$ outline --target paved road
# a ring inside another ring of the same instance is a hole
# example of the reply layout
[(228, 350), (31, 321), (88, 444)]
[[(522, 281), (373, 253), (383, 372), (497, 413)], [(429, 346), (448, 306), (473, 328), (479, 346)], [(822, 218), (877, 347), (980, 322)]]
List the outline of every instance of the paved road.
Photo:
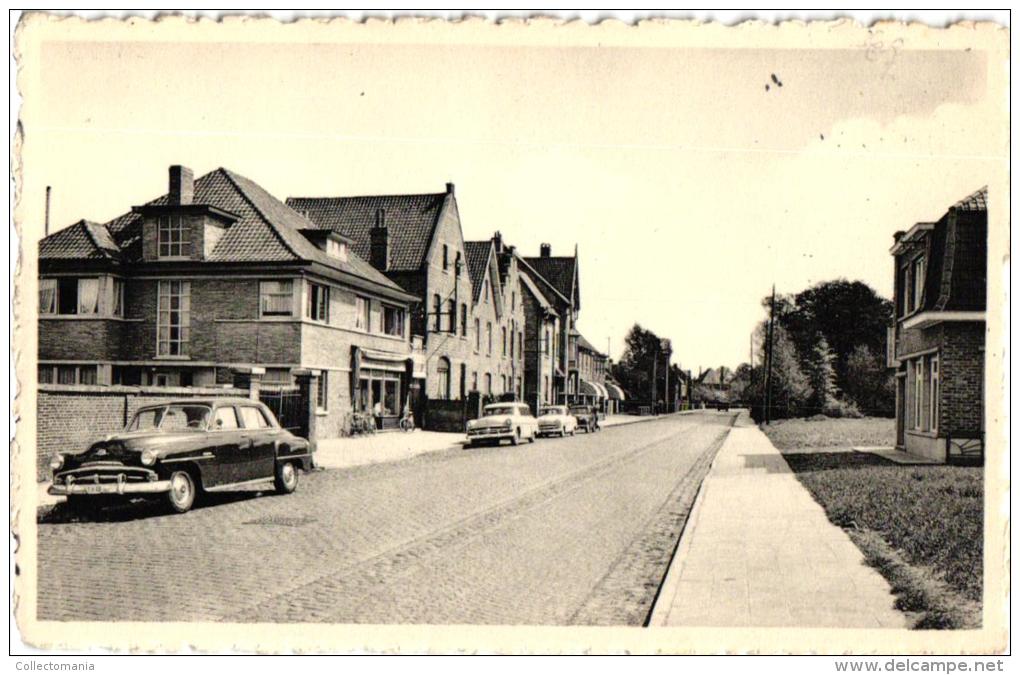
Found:
[(103, 513), (88, 522), (75, 522), (57, 509), (39, 524), (39, 618), (45, 620), (153, 620), (306, 621), (366, 623), (642, 624), (646, 619), (697, 488), (735, 415), (708, 412), (607, 429), (599, 433), (520, 446), (447, 451), (389, 464), (305, 474), (297, 493), (287, 496), (232, 495), (183, 515), (168, 515), (149, 507), (133, 505)]

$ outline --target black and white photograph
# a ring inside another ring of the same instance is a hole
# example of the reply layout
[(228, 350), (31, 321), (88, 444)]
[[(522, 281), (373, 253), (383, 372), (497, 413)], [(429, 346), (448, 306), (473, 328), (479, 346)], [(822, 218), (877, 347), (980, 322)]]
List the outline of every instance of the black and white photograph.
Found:
[(827, 21), (739, 24), (536, 19), (202, 20), (178, 16), (97, 21), (27, 11), (12, 38), (20, 107), (11, 153), (19, 259), (13, 303), (17, 433), (12, 446), (12, 523), (18, 543), (13, 612), (24, 643), (42, 649), (174, 652), (184, 643), (204, 652), (999, 654), (1008, 649), (1008, 578), (1009, 24)]

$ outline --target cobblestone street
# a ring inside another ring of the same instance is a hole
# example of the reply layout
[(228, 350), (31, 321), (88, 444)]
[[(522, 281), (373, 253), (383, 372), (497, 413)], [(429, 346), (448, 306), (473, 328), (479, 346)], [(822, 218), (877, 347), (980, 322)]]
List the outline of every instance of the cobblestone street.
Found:
[(369, 623), (642, 624), (646, 619), (698, 487), (736, 415), (707, 412), (609, 428), (599, 433), (522, 445), (441, 451), (398, 462), (305, 474), (296, 494), (284, 497), (251, 493), (210, 500), (187, 514), (171, 516), (142, 504), (116, 508), (87, 521), (72, 521), (58, 506), (39, 525), (39, 620), (300, 621)]

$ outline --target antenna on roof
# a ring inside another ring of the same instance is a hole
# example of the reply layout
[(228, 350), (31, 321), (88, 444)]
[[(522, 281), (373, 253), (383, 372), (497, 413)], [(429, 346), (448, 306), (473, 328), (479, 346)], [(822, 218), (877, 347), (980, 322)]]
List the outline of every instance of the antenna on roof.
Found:
[(51, 188), (51, 186), (46, 186), (45, 195), (45, 205), (44, 228), (44, 236), (48, 236), (49, 231), (50, 219)]

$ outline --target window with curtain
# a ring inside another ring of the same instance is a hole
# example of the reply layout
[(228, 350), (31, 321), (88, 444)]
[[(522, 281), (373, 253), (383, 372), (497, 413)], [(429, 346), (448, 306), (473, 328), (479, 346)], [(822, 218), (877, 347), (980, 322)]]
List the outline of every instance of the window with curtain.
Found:
[(912, 309), (921, 307), (923, 295), (923, 290), (925, 279), (925, 261), (923, 257), (919, 257), (913, 263), (913, 286)]
[(370, 330), (370, 300), (362, 296), (356, 296), (356, 322), (355, 327), (366, 331)]
[(260, 282), (260, 308), (262, 316), (291, 316), (293, 312), (293, 280), (267, 280)]
[(40, 315), (53, 314), (57, 313), (57, 279), (39, 279), (39, 311)]
[(316, 394), (316, 407), (321, 410), (328, 410), (328, 371), (321, 371), (317, 381)]
[(933, 431), (937, 431), (939, 424), (939, 398), (940, 394), (939, 369), (939, 356), (932, 356), (930, 360), (929, 373), (929, 429)]
[(84, 278), (78, 280), (78, 314), (86, 315), (99, 314), (100, 283), (98, 278)]
[(113, 316), (121, 317), (125, 316), (124, 303), (125, 284), (123, 280), (118, 278), (112, 278), (112, 312)]

